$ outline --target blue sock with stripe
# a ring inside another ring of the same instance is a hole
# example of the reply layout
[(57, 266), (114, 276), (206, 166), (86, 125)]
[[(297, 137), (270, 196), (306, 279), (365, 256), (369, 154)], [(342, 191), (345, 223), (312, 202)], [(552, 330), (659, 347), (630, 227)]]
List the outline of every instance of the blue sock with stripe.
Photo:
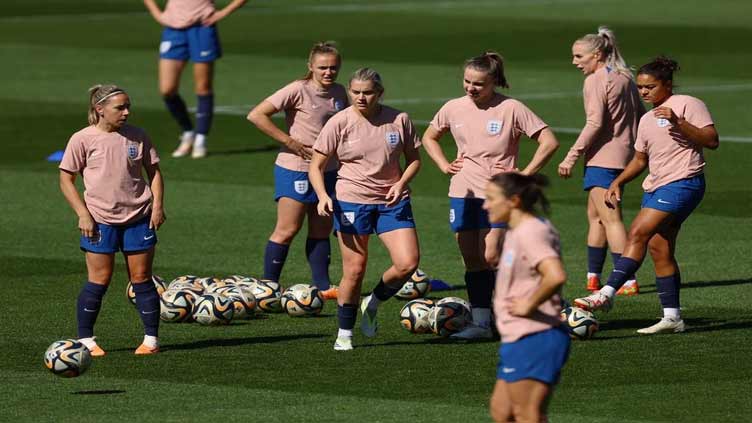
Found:
[(637, 269), (640, 267), (641, 263), (630, 258), (621, 256), (608, 279), (607, 285), (611, 287), (616, 291), (628, 280), (630, 276), (634, 275)]
[(661, 304), (664, 309), (669, 308), (676, 309), (680, 309), (680, 298), (679, 294), (680, 290), (680, 277), (679, 272), (673, 275), (662, 277), (656, 277), (656, 285), (659, 298)]
[(94, 333), (93, 329), (100, 311), (103, 297), (107, 290), (108, 286), (98, 284), (88, 281), (83, 286), (77, 300), (77, 311), (78, 333), (78, 338), (92, 338)]
[(208, 134), (212, 123), (214, 106), (214, 97), (212, 93), (208, 95), (198, 95), (197, 98), (196, 125), (196, 133), (205, 135)]

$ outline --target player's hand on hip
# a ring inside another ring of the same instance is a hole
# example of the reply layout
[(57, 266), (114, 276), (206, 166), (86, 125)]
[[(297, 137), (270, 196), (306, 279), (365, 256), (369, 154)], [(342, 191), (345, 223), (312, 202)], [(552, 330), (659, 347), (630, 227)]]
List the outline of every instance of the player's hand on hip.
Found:
[(386, 206), (389, 207), (393, 206), (401, 200), (404, 189), (404, 184), (400, 182), (395, 183), (397, 184), (392, 185), (386, 195), (386, 199), (387, 201)]
[(604, 195), (604, 199), (605, 203), (608, 207), (613, 209), (617, 208), (621, 200), (621, 188), (618, 184), (612, 183)]

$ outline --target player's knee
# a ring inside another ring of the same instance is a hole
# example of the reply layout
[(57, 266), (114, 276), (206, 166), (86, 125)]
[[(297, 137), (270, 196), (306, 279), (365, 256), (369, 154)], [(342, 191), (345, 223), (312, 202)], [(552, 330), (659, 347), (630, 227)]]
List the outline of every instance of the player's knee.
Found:
[(490, 408), (490, 413), (493, 420), (498, 423), (505, 423), (511, 420), (512, 416), (512, 412), (511, 408), (506, 402), (491, 399)]
[(280, 226), (278, 225), (275, 229), (272, 235), (272, 239), (276, 241), (275, 242), (283, 244), (290, 244), (299, 231), (301, 226), (297, 225), (288, 225)]
[(417, 270), (419, 261), (419, 255), (413, 255), (415, 256), (404, 258), (399, 260), (393, 264), (395, 269), (401, 277), (403, 277), (411, 275)]

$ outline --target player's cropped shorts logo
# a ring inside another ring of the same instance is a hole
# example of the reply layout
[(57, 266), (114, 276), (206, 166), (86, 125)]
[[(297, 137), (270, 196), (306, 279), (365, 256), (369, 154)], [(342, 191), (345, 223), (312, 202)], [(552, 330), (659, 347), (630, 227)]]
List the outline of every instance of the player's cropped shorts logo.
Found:
[(160, 44), (159, 49), (161, 54), (163, 54), (169, 51), (171, 47), (172, 44), (171, 41), (162, 41)]
[(336, 100), (334, 103), (335, 110), (339, 111), (343, 109), (344, 107), (344, 105), (342, 101)]
[(664, 128), (670, 125), (670, 122), (666, 119), (662, 118), (658, 118), (660, 119), (657, 119), (657, 123), (658, 127), (663, 128)]
[(294, 181), (294, 189), (296, 193), (300, 194), (304, 194), (308, 191), (309, 183), (308, 181), (304, 180), (297, 180), (299, 181)]
[(127, 153), (129, 158), (131, 159), (135, 159), (138, 155), (138, 146), (134, 143), (129, 143), (127, 147)]
[(399, 144), (400, 140), (400, 134), (397, 132), (387, 132), (385, 138), (388, 145), (392, 148), (396, 147)]
[(497, 135), (501, 132), (502, 128), (502, 122), (497, 120), (491, 120), (487, 122), (487, 124), (486, 129), (488, 134), (491, 135)]
[(454, 224), (456, 216), (455, 215), (455, 211), (454, 209), (450, 209), (449, 212), (449, 222)]
[(341, 222), (343, 226), (350, 226), (354, 224), (355, 220), (355, 212), (343, 212), (342, 215)]

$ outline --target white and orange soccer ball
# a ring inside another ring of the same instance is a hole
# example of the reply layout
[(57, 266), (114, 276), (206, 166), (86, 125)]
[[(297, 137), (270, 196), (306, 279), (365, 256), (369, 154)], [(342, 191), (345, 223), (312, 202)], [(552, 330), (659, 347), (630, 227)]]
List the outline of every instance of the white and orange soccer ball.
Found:
[(325, 301), (320, 291), (317, 287), (303, 284), (296, 284), (288, 288), (282, 295), (280, 300), (282, 309), (286, 311), (288, 315), (295, 317), (318, 315), (324, 307)]
[(440, 336), (445, 337), (460, 331), (472, 321), (470, 308), (466, 301), (457, 297), (446, 297), (436, 302), (429, 315), (429, 319), (431, 323), (431, 328), (434, 333)]
[(583, 340), (590, 339), (598, 331), (599, 323), (593, 313), (577, 307), (570, 306), (562, 309), (560, 317), (571, 338), (574, 339)]
[(91, 357), (90, 352), (80, 341), (73, 339), (67, 339), (53, 342), (46, 351), (44, 357), (44, 363), (46, 368), (50, 370), (53, 374), (63, 377), (76, 377), (87, 371), (91, 363)]
[(260, 279), (247, 285), (250, 289), (257, 302), (257, 306), (261, 311), (269, 313), (277, 313), (282, 312), (281, 301), (281, 289), (280, 284), (274, 281), (264, 279)]
[(429, 333), (432, 331), (431, 324), (429, 317), (431, 311), (435, 305), (433, 301), (429, 299), (419, 298), (408, 302), (403, 306), (400, 312), (400, 322), (402, 327), (413, 333), (421, 334), (424, 333)]
[(218, 325), (229, 324), (234, 316), (234, 304), (232, 300), (226, 296), (215, 294), (205, 294), (197, 299), (194, 307), (193, 316), (194, 320), (200, 324), (213, 326)]
[(431, 291), (430, 278), (421, 269), (417, 269), (410, 278), (395, 295), (398, 298), (405, 300), (410, 300), (424, 297)]

